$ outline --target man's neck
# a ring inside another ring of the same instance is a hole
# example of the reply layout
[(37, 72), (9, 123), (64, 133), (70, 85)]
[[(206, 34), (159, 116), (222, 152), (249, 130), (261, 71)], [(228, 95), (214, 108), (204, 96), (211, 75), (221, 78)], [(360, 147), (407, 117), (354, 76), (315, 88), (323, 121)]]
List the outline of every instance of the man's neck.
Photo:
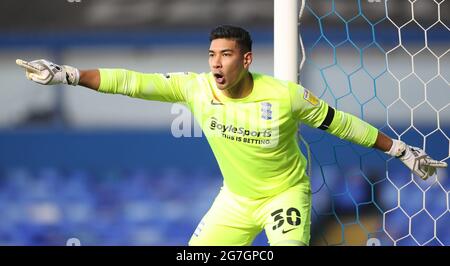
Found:
[(235, 99), (244, 98), (248, 96), (252, 92), (253, 88), (253, 80), (252, 76), (250, 72), (247, 72), (245, 76), (234, 86), (228, 89), (223, 91), (223, 94), (227, 97)]

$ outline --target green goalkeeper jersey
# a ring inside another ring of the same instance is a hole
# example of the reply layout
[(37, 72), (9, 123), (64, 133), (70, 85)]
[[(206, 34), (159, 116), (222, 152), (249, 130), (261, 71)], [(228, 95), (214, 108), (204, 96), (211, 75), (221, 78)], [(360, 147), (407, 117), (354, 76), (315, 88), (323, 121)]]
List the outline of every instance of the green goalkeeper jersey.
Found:
[[(306, 189), (310, 189), (309, 178), (305, 172), (307, 161), (299, 149), (296, 136), (299, 123), (304, 123), (312, 127), (321, 128), (341, 138), (369, 147), (374, 145), (378, 131), (370, 125), (352, 115), (332, 109), (327, 103), (316, 97), (309, 91), (296, 83), (279, 80), (269, 76), (253, 73), (253, 88), (250, 94), (244, 98), (235, 99), (226, 97), (216, 86), (212, 73), (190, 73), (147, 74), (121, 69), (100, 69), (101, 80), (99, 92), (116, 93), (149, 100), (183, 103), (187, 105), (202, 128), (218, 163), (224, 179), (224, 183), (231, 192), (251, 198), (260, 198), (274, 195), (302, 182)], [(324, 126), (326, 119), (328, 123)]]

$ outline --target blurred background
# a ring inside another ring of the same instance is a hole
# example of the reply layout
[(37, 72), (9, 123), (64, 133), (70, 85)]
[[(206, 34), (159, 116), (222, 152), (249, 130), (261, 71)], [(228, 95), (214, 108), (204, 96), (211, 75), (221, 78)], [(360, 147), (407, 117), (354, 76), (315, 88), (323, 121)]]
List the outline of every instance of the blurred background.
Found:
[[(172, 104), (145, 101), (116, 95), (100, 94), (81, 87), (61, 86), (43, 87), (27, 80), (22, 69), (15, 65), (15, 58), (30, 60), (43, 58), (83, 69), (105, 67), (150, 72), (208, 72), (207, 54), (209, 31), (218, 24), (235, 24), (246, 28), (253, 34), (255, 59), (251, 70), (273, 75), (273, 1), (265, 0), (226, 1), (210, 0), (82, 0), (78, 1), (54, 0), (17, 1), (3, 0), (0, 4), (0, 73), (3, 84), (0, 89), (0, 245), (65, 245), (68, 238), (78, 238), (82, 245), (186, 245), (197, 224), (210, 206), (222, 183), (220, 171), (206, 140), (198, 137), (174, 137), (171, 133), (171, 124), (178, 114), (171, 112)], [(306, 48), (306, 62), (300, 73), (300, 82), (332, 106), (363, 118), (390, 136), (422, 148), (435, 159), (449, 161), (450, 104), (450, 0), (387, 1), (365, 0), (311, 0), (306, 2), (299, 28)], [(353, 145), (317, 130), (302, 126), (300, 130), (312, 150), (313, 215), (311, 245), (365, 245), (368, 239), (377, 238), (382, 245), (450, 245), (450, 225), (448, 168), (426, 181), (418, 180), (397, 160), (392, 160), (380, 152)], [(255, 240), (254, 245), (268, 245), (264, 232)]]

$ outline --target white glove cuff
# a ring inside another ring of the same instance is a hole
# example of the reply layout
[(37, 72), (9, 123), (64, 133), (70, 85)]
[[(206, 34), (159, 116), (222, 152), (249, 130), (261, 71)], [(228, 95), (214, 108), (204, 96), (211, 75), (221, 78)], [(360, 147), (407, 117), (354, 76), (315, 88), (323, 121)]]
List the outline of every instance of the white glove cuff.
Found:
[(389, 151), (385, 152), (387, 154), (391, 156), (398, 157), (400, 157), (405, 154), (404, 153), (407, 147), (406, 144), (402, 141), (394, 139), (392, 139), (393, 143)]
[(70, 86), (71, 85), (75, 86), (78, 85), (80, 77), (80, 73), (78, 69), (74, 67), (65, 65), (62, 67), (64, 67), (68, 76), (67, 78), (66, 76), (67, 82)]
[(75, 74), (74, 79), (71, 85), (76, 86), (78, 85), (80, 77), (80, 73), (78, 69), (77, 68), (73, 68), (75, 69), (74, 74)]

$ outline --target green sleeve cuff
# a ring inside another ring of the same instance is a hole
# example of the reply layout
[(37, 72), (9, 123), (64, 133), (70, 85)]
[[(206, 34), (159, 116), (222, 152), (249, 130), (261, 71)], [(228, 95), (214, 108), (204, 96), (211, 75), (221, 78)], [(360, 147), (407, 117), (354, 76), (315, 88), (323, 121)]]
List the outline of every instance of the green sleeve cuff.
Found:
[(106, 69), (99, 69), (100, 77), (100, 84), (98, 90), (100, 92), (107, 93), (109, 92), (109, 88), (111, 88), (110, 84), (111, 82), (111, 71)]

